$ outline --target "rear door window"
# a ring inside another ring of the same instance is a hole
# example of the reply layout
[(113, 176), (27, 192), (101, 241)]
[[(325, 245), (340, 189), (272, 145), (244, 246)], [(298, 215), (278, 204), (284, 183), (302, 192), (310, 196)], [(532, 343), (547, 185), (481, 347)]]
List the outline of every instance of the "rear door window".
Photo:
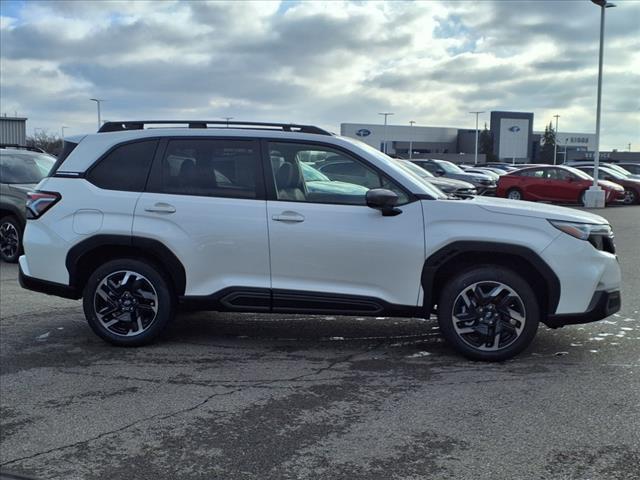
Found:
[(203, 196), (238, 198), (258, 198), (258, 165), (260, 161), (258, 142), (254, 140), (204, 139), (177, 139), (169, 141), (162, 162), (162, 171), (161, 190), (166, 193)]
[(89, 181), (100, 188), (112, 190), (143, 192), (158, 142), (157, 139), (124, 144), (116, 147), (100, 160), (90, 171), (88, 175)]

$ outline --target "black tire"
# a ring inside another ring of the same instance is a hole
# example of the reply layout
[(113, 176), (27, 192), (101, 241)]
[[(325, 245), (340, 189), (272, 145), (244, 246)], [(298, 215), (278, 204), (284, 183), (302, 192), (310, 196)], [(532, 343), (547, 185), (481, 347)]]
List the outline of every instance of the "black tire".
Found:
[(581, 192), (578, 200), (578, 203), (583, 206), (586, 206), (585, 196), (587, 190), (585, 190)]
[(5, 216), (0, 221), (0, 258), (4, 261), (10, 263), (16, 263), (23, 250), (22, 246), (23, 230), (21, 225), (15, 216)]
[(626, 188), (624, 194), (625, 192), (625, 196), (623, 202), (626, 205), (632, 205), (638, 203), (639, 203), (640, 200), (638, 196), (638, 192), (631, 188)]
[(523, 194), (521, 190), (517, 188), (512, 188), (507, 191), (506, 198), (508, 198), (514, 200), (523, 200)]
[[(523, 351), (532, 341), (536, 334), (540, 319), (540, 309), (537, 298), (529, 283), (516, 273), (504, 267), (492, 265), (482, 265), (459, 273), (446, 284), (441, 292), (438, 304), (439, 325), (444, 337), (452, 347), (467, 358), (484, 361), (500, 361), (508, 359)], [(484, 303), (487, 299), (486, 292), (495, 290), (499, 284), (507, 287), (498, 294), (496, 300)], [(467, 307), (463, 293), (471, 297), (471, 308)], [(454, 308), (457, 315), (454, 325)], [(459, 333), (466, 328), (469, 332)]]
[(98, 268), (89, 278), (83, 292), (83, 306), (86, 319), (94, 332), (104, 340), (114, 345), (132, 347), (146, 345), (155, 341), (173, 319), (175, 315), (176, 297), (170, 282), (164, 272), (154, 264), (144, 261), (129, 259), (116, 259), (108, 262)]

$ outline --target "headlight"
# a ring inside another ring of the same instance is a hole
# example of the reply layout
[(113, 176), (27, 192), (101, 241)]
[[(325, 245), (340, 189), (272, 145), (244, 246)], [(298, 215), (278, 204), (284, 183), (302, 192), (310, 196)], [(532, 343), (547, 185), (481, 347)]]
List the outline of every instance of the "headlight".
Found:
[(583, 240), (588, 240), (592, 235), (612, 237), (613, 233), (609, 224), (593, 224), (548, 220), (552, 225), (558, 229), (576, 238)]
[(493, 183), (491, 180), (485, 179), (479, 179), (477, 180), (480, 184), (485, 185), (489, 185)]

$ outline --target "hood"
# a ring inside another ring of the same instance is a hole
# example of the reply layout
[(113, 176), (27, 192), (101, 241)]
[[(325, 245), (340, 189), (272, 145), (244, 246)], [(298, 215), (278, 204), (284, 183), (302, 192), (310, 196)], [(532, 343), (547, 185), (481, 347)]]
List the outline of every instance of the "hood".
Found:
[(476, 187), (473, 184), (460, 180), (453, 179), (449, 178), (439, 177), (431, 178), (433, 177), (426, 177), (423, 179), (437, 186), (446, 186), (459, 189), (472, 189)]
[(606, 180), (598, 180), (598, 184), (602, 187), (606, 189), (617, 191), (624, 191), (624, 188), (616, 183)]
[(471, 200), (467, 200), (488, 211), (505, 214), (557, 220), (561, 220), (584, 223), (605, 224), (609, 223), (605, 218), (588, 212), (572, 208), (563, 207), (547, 204), (525, 201), (513, 200), (502, 198), (478, 196)]
[(466, 172), (457, 174), (458, 179), (463, 180), (469, 179), (469, 181), (475, 181), (477, 182), (481, 180), (487, 180), (491, 182), (496, 183), (496, 180), (492, 177), (490, 175), (478, 173), (469, 173)]

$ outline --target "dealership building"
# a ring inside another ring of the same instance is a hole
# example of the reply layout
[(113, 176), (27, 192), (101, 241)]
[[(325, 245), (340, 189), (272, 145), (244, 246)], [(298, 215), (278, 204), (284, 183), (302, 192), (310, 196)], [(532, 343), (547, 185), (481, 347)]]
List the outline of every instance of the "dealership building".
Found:
[[(358, 139), (391, 155), (407, 159), (411, 148), (413, 158), (434, 158), (454, 161), (459, 163), (473, 162), (475, 147), (475, 129), (464, 129), (458, 128), (371, 124), (341, 123), (341, 135)], [(536, 163), (539, 159), (543, 132), (533, 131), (534, 114), (526, 112), (491, 111), (490, 116), (490, 132), (492, 140), (493, 154), (501, 161), (520, 163)], [(564, 157), (572, 158), (595, 149), (595, 134), (587, 133), (564, 132), (560, 131), (557, 135), (557, 146), (558, 163), (564, 162)], [(484, 162), (485, 158), (479, 147), (478, 162)]]

